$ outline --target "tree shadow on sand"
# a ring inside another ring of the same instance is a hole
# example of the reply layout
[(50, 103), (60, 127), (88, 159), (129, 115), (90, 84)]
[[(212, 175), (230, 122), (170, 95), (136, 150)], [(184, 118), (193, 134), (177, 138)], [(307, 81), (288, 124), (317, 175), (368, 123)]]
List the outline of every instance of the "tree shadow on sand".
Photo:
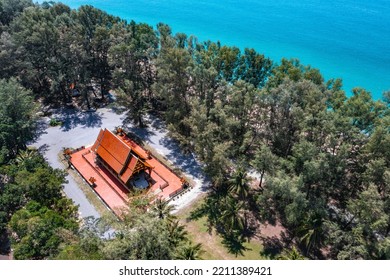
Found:
[(263, 246), (263, 250), (261, 253), (262, 256), (271, 259), (275, 259), (276, 256), (281, 254), (281, 253), (283, 249), (288, 247), (291, 242), (291, 239), (283, 232), (282, 231), (280, 238), (275, 236), (269, 237), (261, 237), (260, 239), (262, 240)]
[(183, 153), (177, 141), (173, 139), (168, 136), (164, 136), (160, 141), (160, 144), (165, 147), (169, 149), (170, 153), (166, 155), (173, 163), (175, 165), (185, 172), (193, 176), (198, 178), (203, 176), (202, 168), (195, 158), (192, 153)]
[(238, 255), (243, 256), (244, 256), (244, 252), (252, 249), (250, 249), (244, 246), (245, 240), (241, 236), (233, 235), (234, 234), (227, 236), (228, 235), (223, 236), (222, 244), (226, 247), (229, 253), (233, 254), (237, 257)]
[(39, 145), (38, 149), (37, 149), (40, 154), (43, 155), (49, 150), (49, 146), (48, 144), (44, 144), (40, 146)]
[(36, 129), (35, 129), (33, 137), (31, 141), (29, 141), (29, 143), (33, 143), (37, 141), (43, 134), (47, 134), (47, 131), (46, 131), (49, 125), (48, 124), (46, 119), (45, 118), (41, 118), (37, 120), (36, 125)]
[(78, 126), (83, 126), (87, 128), (94, 127), (102, 127), (102, 118), (101, 113), (97, 112), (82, 112), (78, 110), (72, 109), (68, 109), (64, 108), (58, 110), (55, 115), (58, 120), (62, 122), (61, 129), (64, 131), (68, 131)]
[(147, 127), (138, 127), (131, 125), (126, 125), (126, 127), (130, 132), (134, 134), (138, 137), (143, 141), (147, 141), (150, 142), (152, 136), (157, 135)]

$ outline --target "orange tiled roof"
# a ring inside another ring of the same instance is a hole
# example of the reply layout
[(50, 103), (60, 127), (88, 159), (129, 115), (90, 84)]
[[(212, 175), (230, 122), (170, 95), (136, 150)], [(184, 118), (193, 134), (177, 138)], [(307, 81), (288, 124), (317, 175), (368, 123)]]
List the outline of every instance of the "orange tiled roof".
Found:
[(125, 209), (128, 204), (128, 190), (109, 172), (95, 164), (95, 153), (88, 153), (89, 148), (78, 151), (72, 154), (71, 161), (73, 165), (77, 170), (84, 178), (87, 182), (89, 178), (94, 177), (96, 181), (93, 189), (112, 210), (119, 216), (121, 212), (121, 209)]
[(124, 171), (121, 177), (122, 181), (127, 182), (129, 180), (133, 173), (135, 169), (136, 165), (138, 161), (138, 158), (134, 156), (132, 156), (129, 163), (127, 167)]
[(182, 189), (183, 182), (182, 182), (180, 177), (179, 177), (171, 170), (161, 162), (154, 157), (153, 156), (149, 157), (147, 151), (131, 139), (125, 135), (117, 136), (132, 149), (132, 151), (136, 152), (139, 156), (144, 158), (144, 162), (153, 168), (151, 175), (152, 179), (157, 182), (150, 189), (151, 192), (158, 192), (158, 189), (163, 189), (163, 192), (158, 195), (162, 198), (169, 198)]
[(101, 141), (103, 136), (104, 130), (101, 129), (97, 138), (97, 139), (91, 148), (91, 150), (96, 152), (96, 149), (98, 145), (99, 145)]
[[(107, 130), (101, 130), (95, 143), (90, 147), (84, 148), (72, 154), (71, 161), (73, 165), (87, 182), (92, 176), (96, 179), (93, 189), (112, 210), (120, 217), (121, 211), (127, 207), (129, 190), (123, 186), (122, 182), (127, 178), (131, 178), (134, 170), (136, 171), (140, 163), (150, 169), (151, 185), (147, 192), (158, 198), (165, 199), (170, 199), (180, 192), (183, 188), (183, 181), (174, 171), (161, 162), (141, 146), (125, 135), (116, 135)], [(117, 170), (121, 169), (118, 178), (105, 168), (97, 164), (95, 160), (98, 154), (97, 151), (107, 164), (110, 163), (112, 168)], [(116, 154), (122, 152), (128, 153), (125, 156)], [(113, 148), (114, 144), (119, 145), (119, 148)]]
[(132, 148), (126, 143), (125, 143), (118, 137), (110, 131), (106, 129), (100, 131), (99, 135), (91, 150), (95, 152), (101, 158), (119, 175), (122, 181), (126, 183), (130, 179), (134, 172), (140, 164), (145, 168), (150, 168), (152, 167), (143, 160), (145, 160), (140, 154), (135, 151), (132, 151)]

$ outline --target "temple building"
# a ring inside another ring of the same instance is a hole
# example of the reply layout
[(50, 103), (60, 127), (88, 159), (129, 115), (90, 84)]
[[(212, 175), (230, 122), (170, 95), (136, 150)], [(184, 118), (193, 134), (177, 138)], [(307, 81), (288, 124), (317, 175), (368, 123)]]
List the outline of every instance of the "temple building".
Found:
[[(143, 184), (141, 183), (149, 180), (153, 167), (145, 161), (148, 159), (144, 157), (121, 139), (110, 131), (106, 129), (100, 131), (97, 139), (91, 149), (96, 155), (96, 162), (102, 165), (107, 169), (115, 176), (127, 187), (133, 187), (144, 188), (149, 186), (149, 183), (141, 185)], [(138, 182), (142, 184), (137, 184)]]
[(122, 207), (127, 207), (129, 199), (137, 191), (141, 191), (148, 194), (152, 197), (169, 200), (180, 194), (190, 186), (187, 181), (140, 144), (126, 134), (119, 128), (113, 131), (106, 129), (101, 129), (93, 145), (76, 149), (64, 149), (64, 155), (68, 160), (69, 166), (77, 170), (78, 172), (109, 208), (119, 215)]

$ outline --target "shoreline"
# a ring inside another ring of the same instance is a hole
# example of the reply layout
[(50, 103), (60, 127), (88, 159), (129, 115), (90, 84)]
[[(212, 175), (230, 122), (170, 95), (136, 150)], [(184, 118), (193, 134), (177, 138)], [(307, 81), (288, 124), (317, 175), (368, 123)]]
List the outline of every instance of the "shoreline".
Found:
[[(302, 64), (319, 69), (327, 80), (334, 78), (343, 78), (343, 88), (347, 96), (352, 96), (352, 87), (362, 87), (371, 93), (374, 100), (380, 100), (384, 91), (390, 90), (390, 83), (386, 84), (390, 73), (386, 61), (390, 61), (390, 54), (386, 59), (386, 37), (382, 43), (375, 39), (379, 35), (378, 31), (374, 37), (363, 41), (360, 34), (366, 31), (357, 29), (361, 24), (352, 30), (340, 24), (349, 24), (340, 20), (332, 23), (328, 18), (330, 28), (324, 22), (317, 26), (315, 21), (310, 29), (304, 31), (300, 29), (299, 21), (291, 16), (292, 26), (286, 25), (287, 19), (281, 20), (280, 27), (275, 27), (271, 24), (288, 10), (282, 10), (280, 15), (272, 15), (264, 20), (255, 18), (252, 12), (244, 7), (240, 11), (245, 13), (246, 17), (234, 17), (229, 4), (224, 8), (212, 1), (200, 7), (199, 15), (194, 15), (191, 10), (175, 0), (168, 3), (142, 3), (145, 1), (138, 1), (132, 4), (131, 8), (120, 1), (66, 1), (60, 1), (74, 9), (83, 4), (92, 5), (108, 13), (129, 21), (144, 22), (156, 28), (156, 23), (163, 22), (172, 27), (173, 33), (182, 32), (189, 36), (192, 34), (198, 37), (200, 41), (208, 40), (215, 41), (219, 40), (223, 45), (236, 46), (242, 51), (245, 47), (252, 48), (279, 64), (282, 58), (298, 58)], [(226, 23), (217, 17), (210, 17), (208, 9), (214, 5), (216, 9), (226, 9)], [(266, 31), (258, 31), (246, 27), (245, 22), (249, 22), (253, 25), (265, 24)], [(277, 3), (268, 6), (264, 4), (254, 4), (253, 9), (267, 8), (271, 10), (278, 8)], [(303, 11), (297, 10), (298, 14), (311, 11), (305, 4), (311, 2), (307, 0), (300, 7)], [(303, 23), (310, 22), (310, 17), (317, 13), (313, 11)], [(232, 19), (241, 20), (241, 24), (235, 24)], [(332, 25), (338, 26), (337, 30), (331, 30)], [(260, 16), (265, 14), (264, 10), (259, 10)], [(361, 10), (363, 23), (365, 14)], [(337, 33), (339, 37), (329, 35), (333, 33)], [(345, 29), (348, 33), (341, 33)], [(314, 28), (320, 28), (319, 32)], [(329, 13), (326, 8), (324, 12)]]

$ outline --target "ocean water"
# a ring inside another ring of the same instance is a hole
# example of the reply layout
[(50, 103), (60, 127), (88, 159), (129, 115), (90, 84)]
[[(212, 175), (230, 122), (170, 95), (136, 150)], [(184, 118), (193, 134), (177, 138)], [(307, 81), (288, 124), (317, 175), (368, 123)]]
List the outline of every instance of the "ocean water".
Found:
[(297, 1), (287, 0), (242, 0), (238, 1), (228, 0), (200, 0), (196, 1), (182, 0), (61, 0), (74, 9), (86, 4), (92, 5), (114, 15), (130, 20), (147, 23), (155, 27), (157, 23), (164, 22), (171, 26), (174, 32), (181, 32), (198, 37), (199, 41), (210, 40), (215, 41), (219, 40), (223, 44), (237, 46), (241, 48), (250, 47), (278, 62), (283, 58), (298, 58), (302, 63), (320, 69), (326, 79), (342, 77), (345, 91), (350, 94), (352, 87), (363, 87), (372, 93), (374, 99), (380, 99), (383, 92), (390, 89), (390, 0), (301, 0)]

